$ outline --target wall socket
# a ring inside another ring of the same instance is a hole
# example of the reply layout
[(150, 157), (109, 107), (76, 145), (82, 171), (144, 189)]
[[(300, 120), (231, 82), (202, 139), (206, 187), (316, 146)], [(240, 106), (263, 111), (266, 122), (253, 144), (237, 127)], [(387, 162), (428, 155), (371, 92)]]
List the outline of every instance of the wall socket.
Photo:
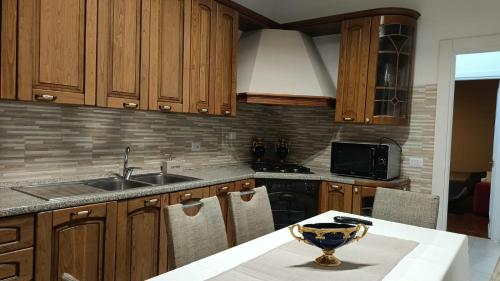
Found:
[(201, 151), (201, 143), (197, 142), (192, 142), (191, 147), (191, 151), (194, 152)]
[(423, 168), (424, 162), (423, 158), (417, 157), (410, 157), (409, 160), (409, 166), (415, 168)]

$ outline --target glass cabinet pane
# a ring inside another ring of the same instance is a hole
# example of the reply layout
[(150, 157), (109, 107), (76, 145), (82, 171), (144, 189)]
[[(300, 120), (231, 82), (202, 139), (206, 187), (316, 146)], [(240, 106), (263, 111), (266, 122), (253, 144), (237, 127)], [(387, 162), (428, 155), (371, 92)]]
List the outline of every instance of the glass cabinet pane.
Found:
[(377, 67), (374, 104), (374, 116), (380, 116), (402, 118), (407, 118), (408, 110), (408, 102), (410, 87), (413, 41), (414, 27), (398, 24), (387, 24), (379, 26), (379, 46), (377, 60)]

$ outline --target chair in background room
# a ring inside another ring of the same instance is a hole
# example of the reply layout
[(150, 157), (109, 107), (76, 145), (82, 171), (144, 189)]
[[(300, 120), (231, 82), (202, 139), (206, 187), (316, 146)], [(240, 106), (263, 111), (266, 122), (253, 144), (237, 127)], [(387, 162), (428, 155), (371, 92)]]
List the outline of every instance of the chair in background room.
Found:
[[(169, 250), (169, 268), (174, 269), (224, 250), (228, 248), (228, 243), (226, 234), (226, 230), (219, 202), (215, 196), (197, 201), (181, 204), (170, 205), (165, 208), (165, 216), (168, 234)], [(198, 213), (194, 216), (190, 216), (185, 213), (184, 209), (195, 205), (200, 205)]]
[(386, 188), (377, 188), (374, 203), (372, 215), (375, 218), (401, 223), (435, 229), (437, 225), (437, 221), (439, 204), (439, 197), (434, 195)]
[[(272, 211), (266, 187), (262, 186), (248, 191), (234, 192), (229, 193), (229, 214), (233, 224), (236, 244), (241, 244), (274, 231), (274, 224)], [(253, 195), (247, 202), (241, 198), (253, 193)]]

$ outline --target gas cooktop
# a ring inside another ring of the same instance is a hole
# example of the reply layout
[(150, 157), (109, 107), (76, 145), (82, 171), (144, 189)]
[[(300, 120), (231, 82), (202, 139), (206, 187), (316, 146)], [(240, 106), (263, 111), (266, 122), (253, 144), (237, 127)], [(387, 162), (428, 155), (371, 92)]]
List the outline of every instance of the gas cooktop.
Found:
[(287, 173), (308, 174), (313, 174), (310, 170), (309, 168), (296, 164), (276, 162), (254, 162), (251, 166), (254, 171), (259, 172)]

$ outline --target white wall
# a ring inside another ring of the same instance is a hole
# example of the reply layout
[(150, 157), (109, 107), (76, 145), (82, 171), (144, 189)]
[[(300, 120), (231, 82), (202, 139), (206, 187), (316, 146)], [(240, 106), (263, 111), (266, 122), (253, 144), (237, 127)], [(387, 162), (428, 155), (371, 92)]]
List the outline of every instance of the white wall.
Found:
[[(440, 39), (447, 39), (472, 36), (496, 34), (500, 33), (499, 13), (500, 9), (500, 0), (387, 0), (359, 0), (355, 1), (349, 0), (267, 0), (234, 0), (250, 8), (279, 22), (286, 22), (374, 8), (385, 7), (399, 7), (410, 8), (418, 11), (423, 15), (419, 18), (415, 71), (415, 85), (435, 84), (437, 80), (438, 47)], [(320, 44), (332, 44), (326, 42)], [(325, 53), (324, 56), (332, 56)], [(317, 47), (321, 49), (322, 45)], [(269, 6), (272, 1), (273, 5)]]

